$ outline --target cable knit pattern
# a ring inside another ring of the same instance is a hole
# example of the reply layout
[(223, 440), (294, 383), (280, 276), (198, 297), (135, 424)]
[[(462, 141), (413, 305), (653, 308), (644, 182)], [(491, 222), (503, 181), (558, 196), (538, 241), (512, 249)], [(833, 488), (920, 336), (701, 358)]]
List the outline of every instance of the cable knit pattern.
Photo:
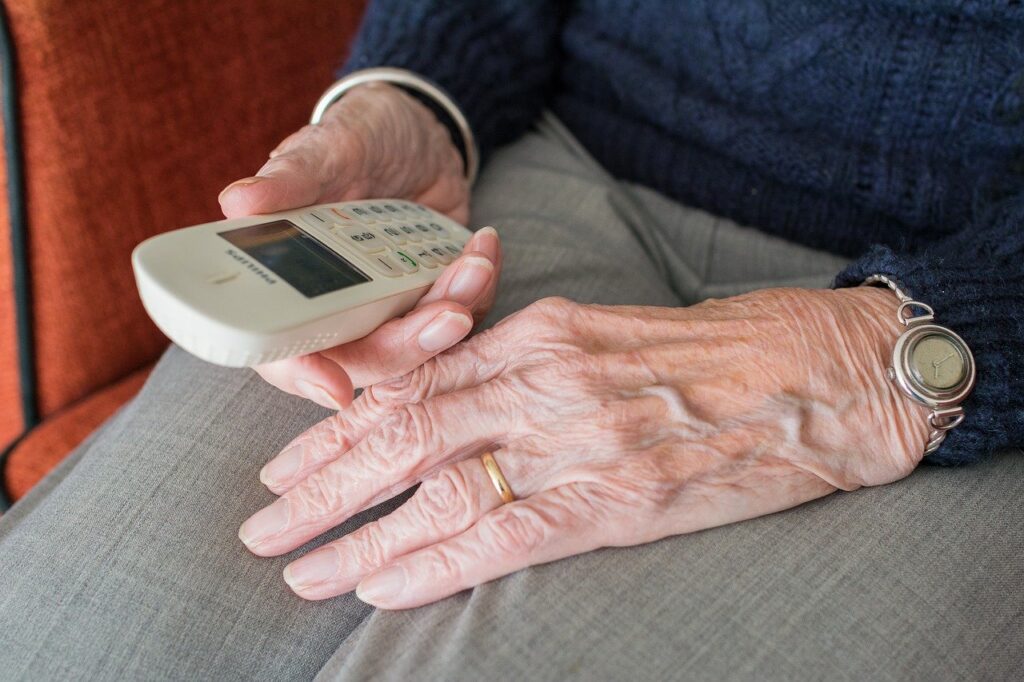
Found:
[(516, 139), (538, 117), (548, 96), (557, 64), (552, 50), (561, 19), (562, 9), (558, 3), (541, 0), (498, 1), (406, 0), (379, 0), (370, 4), (343, 73), (373, 66), (398, 66), (428, 76), (452, 94), (470, 123), (484, 156), (496, 145)]
[(1024, 442), (1024, 349), (1024, 81), (1024, 3), (992, 0), (575, 0), (374, 0), (345, 71), (373, 65), (394, 65), (420, 72), (444, 85), (466, 111), (485, 152), (522, 134), (545, 106), (552, 108), (612, 173), (650, 186), (687, 203), (798, 242), (858, 259), (836, 278), (836, 286), (850, 286), (875, 271), (894, 276), (969, 342), (978, 363), (978, 386), (964, 407), (969, 416), (930, 460), (942, 463), (970, 462), (996, 449)]

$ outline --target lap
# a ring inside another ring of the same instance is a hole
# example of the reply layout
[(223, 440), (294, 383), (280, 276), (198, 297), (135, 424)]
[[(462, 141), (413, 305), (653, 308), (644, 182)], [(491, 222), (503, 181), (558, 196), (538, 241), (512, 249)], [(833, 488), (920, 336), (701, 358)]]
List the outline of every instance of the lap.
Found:
[[(309, 678), (441, 678), (806, 677), (843, 676), (1005, 675), (1020, 659), (1024, 577), (1017, 559), (1024, 549), (1023, 459), (1005, 456), (966, 470), (924, 469), (896, 485), (839, 495), (770, 517), (630, 549), (606, 550), (527, 570), (420, 610), (375, 613), (351, 595), (311, 604), (288, 592), (279, 572), (292, 556), (266, 560), (249, 555), (235, 536), (240, 521), (272, 499), (257, 481), (257, 471), (288, 439), (328, 414), (315, 406), (275, 391), (249, 372), (215, 368), (172, 348), (139, 397), (0, 523), (0, 668), (13, 677)], [(507, 257), (501, 292), (490, 322), (551, 294), (592, 302), (673, 305), (771, 283), (824, 284), (837, 264), (825, 257), (731, 225), (608, 178), (552, 121), (543, 130), (496, 154), (474, 194), (474, 224), (496, 224), (503, 236)], [(396, 500), (364, 513), (315, 545), (392, 509)]]

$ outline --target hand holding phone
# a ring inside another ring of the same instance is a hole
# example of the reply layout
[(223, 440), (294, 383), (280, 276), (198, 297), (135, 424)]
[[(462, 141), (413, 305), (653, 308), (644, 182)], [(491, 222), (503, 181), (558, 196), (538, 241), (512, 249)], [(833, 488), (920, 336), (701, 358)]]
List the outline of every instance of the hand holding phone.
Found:
[[(397, 88), (383, 84), (358, 87), (331, 106), (320, 125), (304, 127), (286, 138), (270, 155), (270, 160), (253, 176), (231, 183), (218, 197), (225, 215), (230, 218), (270, 213), (308, 205), (385, 196), (399, 197), (426, 205), (464, 224), (469, 216), (469, 191), (461, 159), (446, 130), (426, 108)], [(410, 313), (386, 323), (362, 339), (316, 353), (256, 366), (255, 370), (276, 387), (334, 409), (351, 402), (353, 386), (363, 387), (405, 374), (443, 349), (425, 351), (418, 340), (429, 329), (451, 330), (465, 327), (466, 315), (478, 321), (487, 313), (494, 298), (502, 260), (497, 234), (487, 229), (479, 231), (466, 247), (462, 257), (444, 269), (443, 273)], [(435, 344), (443, 338), (434, 333)]]

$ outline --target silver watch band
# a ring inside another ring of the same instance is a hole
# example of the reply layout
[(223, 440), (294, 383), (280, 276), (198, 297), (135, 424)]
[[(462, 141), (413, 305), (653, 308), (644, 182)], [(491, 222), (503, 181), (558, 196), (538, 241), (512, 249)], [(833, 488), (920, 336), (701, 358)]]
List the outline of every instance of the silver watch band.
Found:
[[(886, 275), (875, 274), (866, 278), (861, 285), (885, 285), (894, 292), (899, 302), (896, 314), (898, 320), (909, 330), (901, 336), (901, 340), (906, 337), (910, 329), (924, 325), (934, 326), (934, 311), (929, 305), (913, 299), (905, 293), (896, 280)], [(945, 438), (949, 430), (960, 424), (964, 418), (964, 411), (958, 403), (953, 405), (927, 405), (932, 408), (927, 420), (931, 429), (924, 454), (929, 455), (937, 450)], [(927, 402), (906, 385), (906, 381), (897, 381), (897, 351), (894, 355), (893, 365), (888, 368), (889, 379), (896, 382), (905, 393), (919, 402)], [(970, 384), (973, 385), (973, 364)], [(915, 314), (915, 309), (922, 312)], [(897, 349), (901, 345), (898, 340)]]
[(309, 122), (314, 125), (319, 124), (328, 108), (348, 91), (359, 85), (374, 82), (389, 82), (417, 92), (429, 98), (439, 106), (450, 116), (462, 138), (465, 150), (465, 174), (470, 185), (474, 184), (479, 168), (479, 152), (470, 125), (462, 112), (449, 95), (437, 84), (413, 72), (403, 69), (391, 67), (374, 67), (353, 72), (334, 83), (321, 97), (315, 106)]

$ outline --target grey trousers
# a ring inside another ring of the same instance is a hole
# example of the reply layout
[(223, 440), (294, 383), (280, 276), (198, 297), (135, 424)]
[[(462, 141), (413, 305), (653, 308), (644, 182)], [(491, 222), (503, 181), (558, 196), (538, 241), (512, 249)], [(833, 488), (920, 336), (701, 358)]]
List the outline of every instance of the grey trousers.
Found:
[[(300, 600), (286, 588), (280, 572), (291, 556), (265, 560), (247, 553), (235, 535), (241, 521), (273, 498), (257, 481), (257, 470), (291, 437), (328, 415), (320, 408), (272, 389), (249, 371), (218, 369), (171, 348), (139, 396), (0, 521), (0, 678), (5, 679), (515, 679), (1004, 679), (1024, 675), (1024, 460), (1018, 453), (998, 455), (975, 467), (956, 469), (922, 468), (901, 483), (833, 496), (764, 518), (633, 548), (603, 550), (520, 572), (424, 608), (403, 612), (374, 611), (349, 594), (317, 604)], [(549, 294), (582, 301), (674, 306), (770, 285), (824, 286), (842, 260), (768, 237), (610, 178), (550, 116), (529, 136), (493, 156), (474, 196), (474, 225), (495, 224), (503, 235), (507, 258), (501, 293), (492, 321)], [(397, 506), (398, 499), (360, 515), (310, 547), (355, 528)]]

